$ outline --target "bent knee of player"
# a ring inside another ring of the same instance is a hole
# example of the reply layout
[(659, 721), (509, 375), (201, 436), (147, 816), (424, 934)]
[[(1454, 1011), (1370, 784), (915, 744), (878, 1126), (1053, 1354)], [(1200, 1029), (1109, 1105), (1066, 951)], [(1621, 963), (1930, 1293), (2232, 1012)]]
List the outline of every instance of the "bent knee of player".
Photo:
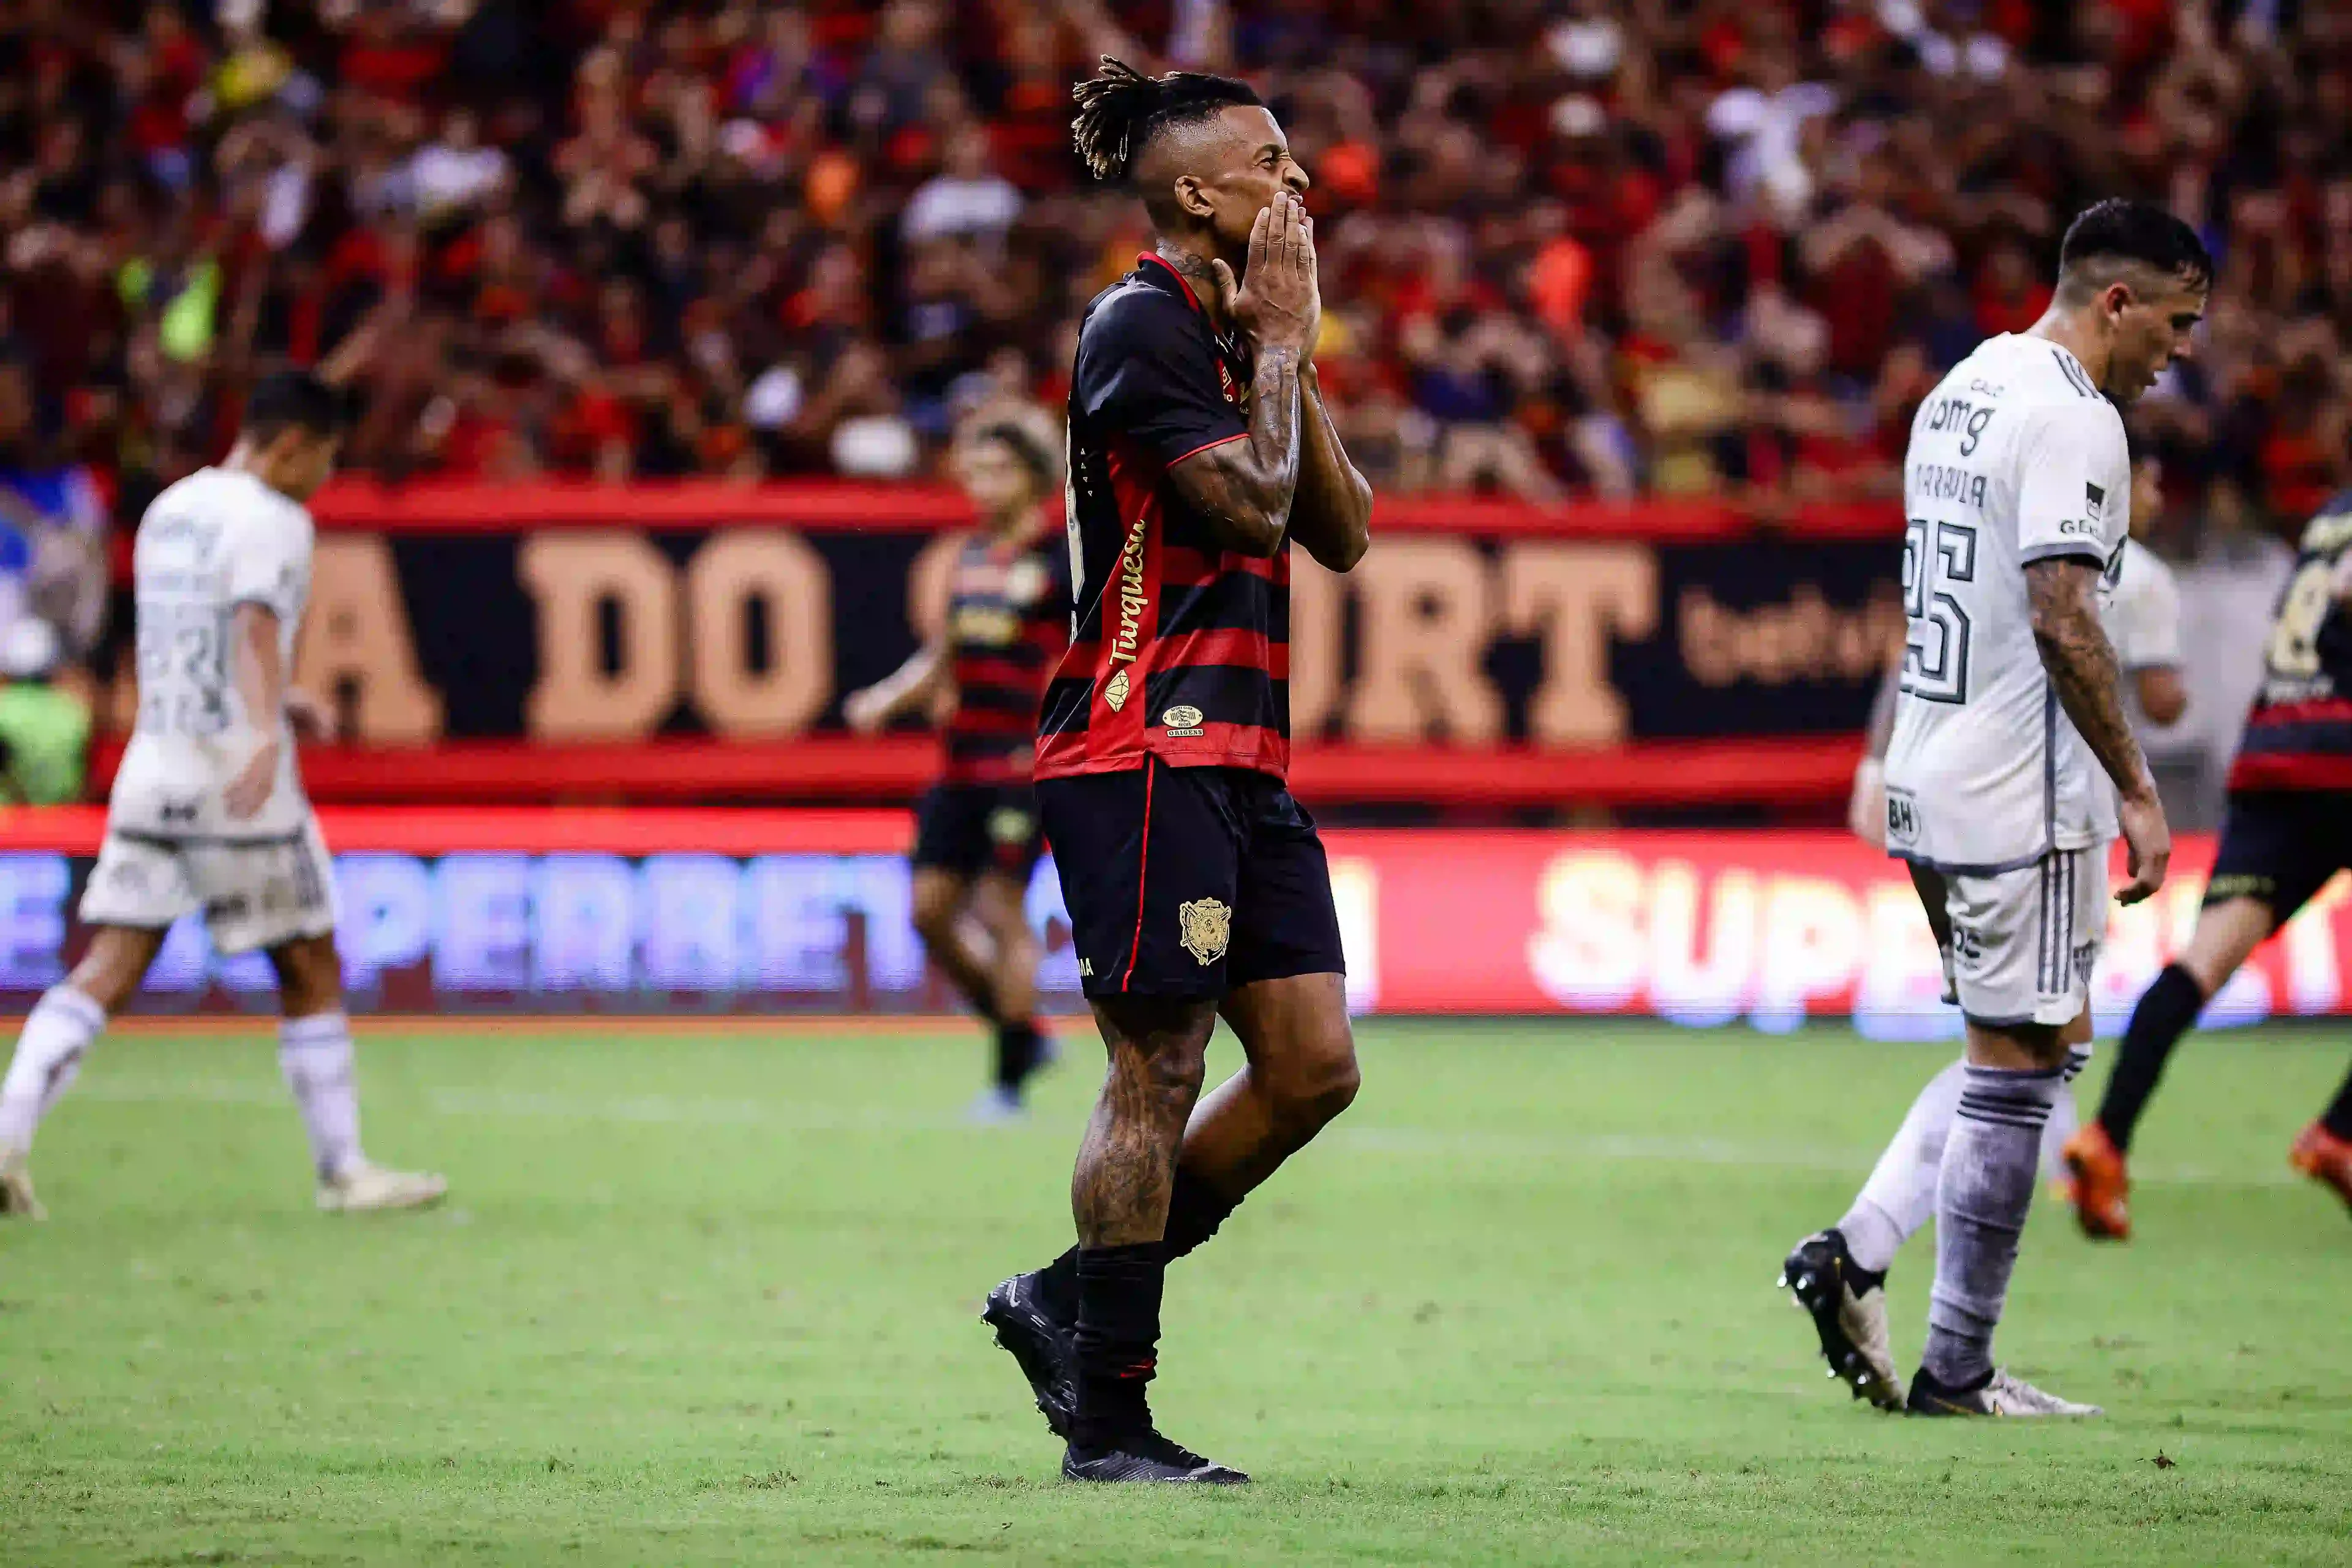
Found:
[(331, 934), (292, 941), (269, 950), (268, 957), (278, 977), (281, 1012), (288, 1017), (308, 1016), (340, 1009), (342, 1000), (341, 962)]
[(964, 900), (964, 889), (960, 879), (942, 873), (918, 874), (912, 893), (910, 917), (917, 932), (927, 943), (937, 944), (950, 936)]
[(2277, 922), (2270, 903), (2252, 897), (2237, 897), (2215, 904), (2201, 912), (2190, 940), (2176, 960), (2194, 979), (2205, 997), (2210, 998), (2271, 932)]
[(164, 931), (104, 925), (96, 931), (89, 946), (65, 983), (110, 1015), (120, 1010), (135, 994), (162, 943)]
[(1320, 1022), (1305, 1033), (1265, 1075), (1267, 1092), (1278, 1116), (1310, 1131), (1338, 1117), (1350, 1106), (1360, 1088), (1361, 1075), (1349, 1024), (1344, 1015), (1333, 1021)]

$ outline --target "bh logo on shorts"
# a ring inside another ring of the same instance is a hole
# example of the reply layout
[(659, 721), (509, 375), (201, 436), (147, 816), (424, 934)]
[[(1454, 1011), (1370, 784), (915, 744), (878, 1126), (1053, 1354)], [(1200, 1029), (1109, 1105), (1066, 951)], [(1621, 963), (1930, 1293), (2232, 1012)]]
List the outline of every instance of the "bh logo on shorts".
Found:
[(1181, 903), (1178, 910), (1181, 943), (1202, 966), (1209, 965), (1224, 956), (1230, 941), (1231, 908), (1213, 897)]
[(1919, 826), (1916, 803), (1908, 791), (1890, 789), (1886, 793), (1886, 835), (1891, 843), (1910, 843), (1916, 841)]

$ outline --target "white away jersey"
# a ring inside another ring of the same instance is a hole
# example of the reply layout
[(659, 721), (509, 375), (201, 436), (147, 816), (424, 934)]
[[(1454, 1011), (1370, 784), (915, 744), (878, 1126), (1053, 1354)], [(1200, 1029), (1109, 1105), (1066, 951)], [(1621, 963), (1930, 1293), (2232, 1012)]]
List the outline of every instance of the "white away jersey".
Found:
[(2126, 673), (2147, 668), (2179, 667), (2182, 661), (2179, 638), (2179, 594), (2171, 568), (2152, 552), (2127, 537), (2112, 580), (2112, 590), (2102, 620), (2116, 650), (2120, 667)]
[(239, 821), (227, 817), (220, 795), (259, 742), (255, 718), (245, 713), (233, 677), (230, 629), (234, 608), (248, 601), (267, 606), (278, 616), (281, 653), (290, 669), (296, 634), (308, 595), (314, 528), (307, 510), (244, 472), (208, 468), (168, 488), (152, 502), (142, 518), (134, 550), (135, 635), (139, 691), (138, 721), (112, 792), (110, 824), (114, 830), (170, 838), (273, 838), (299, 832), (310, 811), (295, 769), (293, 742), (282, 714), (257, 716), (281, 737), (277, 788), (257, 816)]
[(2079, 850), (2116, 835), (2114, 789), (2063, 710), (2036, 651), (2023, 568), (2036, 560), (2075, 555), (2105, 565), (2102, 605), (2121, 564), (2130, 500), (2129, 453), (2121, 417), (2072, 353), (2042, 338), (2007, 333), (1986, 342), (1945, 377), (1915, 416), (1906, 456), (1904, 584), (1909, 623), (1895, 723), (1886, 763), (1889, 851), (1944, 868), (1984, 872), (2027, 864), (2053, 849)]

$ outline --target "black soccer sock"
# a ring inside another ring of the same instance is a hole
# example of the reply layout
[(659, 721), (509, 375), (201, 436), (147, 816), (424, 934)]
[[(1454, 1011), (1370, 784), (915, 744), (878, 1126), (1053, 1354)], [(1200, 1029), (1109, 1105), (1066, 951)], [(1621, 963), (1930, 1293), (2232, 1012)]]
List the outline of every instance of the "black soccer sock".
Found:
[(2167, 1059), (2181, 1036), (2193, 1025), (2206, 999), (2194, 976), (2176, 963), (2165, 968), (2140, 998), (2128, 1023), (2116, 1068), (2105, 1089), (2096, 1119), (2119, 1151), (2128, 1149), (2137, 1124), (2163, 1072)]
[(1079, 1306), (1078, 1263), (1082, 1252), (1074, 1246), (1035, 1273), (1036, 1293), (1041, 1304), (1053, 1318), (1063, 1322), (1075, 1322)]
[(1163, 1260), (1172, 1262), (1186, 1256), (1213, 1237), (1223, 1223), (1242, 1202), (1239, 1197), (1227, 1198), (1199, 1177), (1189, 1174), (1180, 1164), (1174, 1175), (1162, 1247)]
[(1151, 1426), (1146, 1388), (1155, 1371), (1164, 1268), (1157, 1243), (1079, 1248), (1076, 1265), (1079, 1301), (1076, 1342), (1077, 1400), (1071, 1441), (1077, 1447), (1098, 1451), (1114, 1447)]
[(1041, 1052), (1042, 1037), (1033, 1019), (997, 1023), (995, 1033), (995, 1081), (1002, 1089), (1017, 1092), (1029, 1076), (1035, 1070)]
[(2321, 1117), (2321, 1125), (2329, 1132), (2339, 1138), (2352, 1141), (2352, 1076), (2347, 1076), (2334, 1100)]

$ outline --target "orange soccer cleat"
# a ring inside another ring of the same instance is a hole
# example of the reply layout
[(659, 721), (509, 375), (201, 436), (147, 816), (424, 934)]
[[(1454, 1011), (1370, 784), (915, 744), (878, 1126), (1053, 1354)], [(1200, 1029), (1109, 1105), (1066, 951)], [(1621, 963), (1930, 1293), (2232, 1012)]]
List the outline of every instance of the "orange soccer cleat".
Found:
[(2348, 1206), (2352, 1206), (2352, 1142), (2337, 1136), (2315, 1121), (2301, 1132), (2290, 1151), (2290, 1163), (2297, 1170), (2331, 1188)]
[(2130, 1225), (2126, 1201), (2129, 1186), (2125, 1157), (2097, 1121), (2083, 1126), (2064, 1145), (2061, 1153), (2071, 1177), (2063, 1184), (2084, 1234), (2094, 1239), (2122, 1241), (2130, 1239)]

